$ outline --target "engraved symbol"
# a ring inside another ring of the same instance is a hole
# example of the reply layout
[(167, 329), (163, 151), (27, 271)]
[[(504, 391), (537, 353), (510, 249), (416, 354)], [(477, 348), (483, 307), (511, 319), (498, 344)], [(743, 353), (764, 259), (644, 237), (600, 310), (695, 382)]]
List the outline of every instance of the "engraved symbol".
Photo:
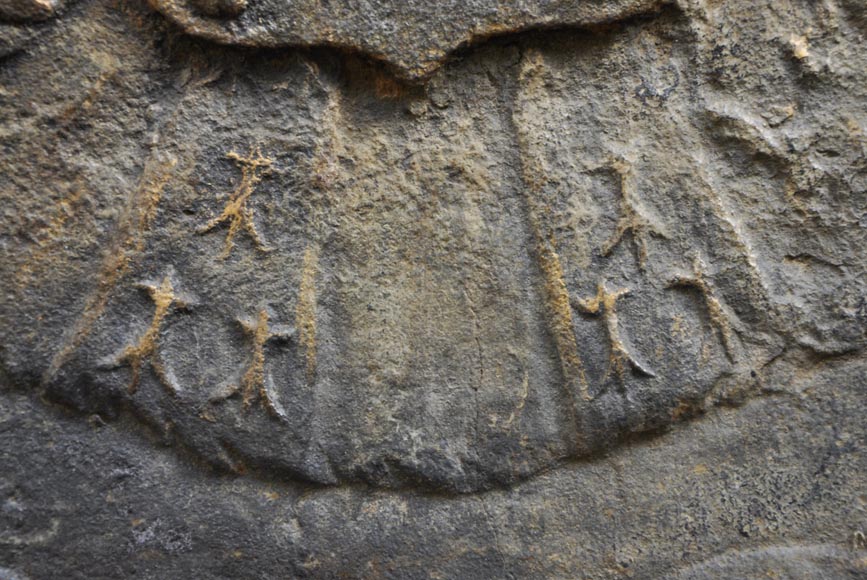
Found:
[(244, 409), (248, 410), (255, 400), (259, 399), (269, 413), (282, 418), (284, 414), (270, 393), (266, 385), (265, 364), (265, 347), (271, 340), (279, 340), (288, 341), (295, 337), (296, 332), (294, 328), (275, 325), (272, 328), (269, 324), (269, 315), (265, 309), (261, 309), (255, 320), (249, 320), (239, 319), (239, 323), (252, 345), (252, 355), (244, 373), (241, 378), (239, 384), (231, 386), (212, 400), (217, 401), (225, 399), (239, 392), (241, 393)]
[(224, 259), (228, 257), (234, 245), (234, 237), (242, 227), (246, 230), (260, 251), (270, 251), (265, 246), (256, 228), (253, 218), (253, 210), (248, 207), (247, 202), (264, 176), (270, 173), (273, 160), (262, 156), (260, 149), (251, 149), (248, 156), (244, 157), (233, 151), (228, 153), (226, 157), (236, 162), (242, 173), (240, 182), (230, 196), (221, 214), (199, 229), (198, 233), (203, 234), (208, 232), (225, 222), (229, 222), (229, 230), (226, 237), (224, 250), (220, 257)]
[(619, 325), (616, 307), (617, 300), (630, 293), (628, 289), (620, 289), (610, 292), (606, 289), (604, 281), (598, 283), (596, 296), (589, 299), (580, 299), (576, 301), (576, 307), (580, 312), (593, 315), (601, 315), (605, 324), (609, 340), (610, 350), (610, 360), (608, 369), (605, 376), (609, 376), (612, 367), (619, 380), (623, 380), (627, 366), (631, 367), (634, 372), (650, 377), (655, 377), (655, 374), (643, 366), (629, 353), (620, 337), (619, 330)]
[(166, 318), (174, 310), (186, 308), (190, 305), (175, 294), (170, 278), (166, 275), (159, 286), (151, 285), (142, 285), (148, 292), (155, 305), (155, 311), (150, 325), (136, 345), (127, 346), (117, 358), (114, 366), (129, 365), (132, 370), (132, 377), (128, 389), (129, 394), (134, 394), (137, 390), (140, 382), (142, 366), (147, 360), (159, 382), (173, 395), (177, 394), (179, 390), (174, 381), (167, 372), (159, 353), (159, 344), (160, 332)]
[(648, 257), (647, 244), (648, 236), (665, 237), (664, 233), (640, 213), (634, 199), (632, 182), (633, 174), (631, 166), (624, 159), (616, 159), (612, 165), (619, 177), (621, 198), (620, 207), (621, 216), (614, 234), (604, 245), (601, 252), (606, 258), (623, 240), (627, 233), (631, 234), (637, 257), (639, 269), (643, 271)]
[(715, 296), (713, 288), (706, 278), (706, 265), (700, 257), (695, 257), (693, 261), (693, 277), (677, 276), (669, 282), (668, 287), (679, 287), (696, 289), (702, 295), (710, 320), (711, 325), (716, 328), (720, 336), (724, 349), (729, 360), (734, 363), (734, 357), (731, 344), (731, 328), (727, 317), (720, 302)]

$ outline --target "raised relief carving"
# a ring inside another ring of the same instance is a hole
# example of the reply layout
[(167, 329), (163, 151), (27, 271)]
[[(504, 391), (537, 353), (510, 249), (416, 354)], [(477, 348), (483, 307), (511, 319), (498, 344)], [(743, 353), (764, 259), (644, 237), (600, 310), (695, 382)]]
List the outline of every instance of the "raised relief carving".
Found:
[(640, 211), (635, 197), (633, 180), (634, 180), (633, 170), (630, 164), (622, 159), (618, 159), (611, 163), (618, 177), (620, 192), (620, 217), (614, 234), (603, 246), (601, 252), (603, 256), (609, 256), (612, 252), (623, 240), (626, 235), (630, 235), (635, 248), (639, 269), (644, 270), (648, 257), (648, 236), (665, 237), (662, 231), (657, 227)]
[[(592, 398), (575, 334), (571, 297), (566, 283), (562, 262), (556, 248), (556, 241), (547, 219), (548, 212), (542, 196), (548, 180), (544, 165), (532, 151), (533, 138), (526, 130), (528, 112), (516, 107), (511, 116), (520, 157), (522, 188), (527, 216), (535, 243), (535, 256), (544, 281), (544, 297), (549, 327), (556, 345), (562, 370), (564, 394), (571, 403), (571, 415), (576, 423), (579, 412), (575, 392), (579, 393), (582, 401), (590, 401)], [(518, 73), (518, 85), (527, 92), (534, 93), (543, 86), (545, 66), (543, 56), (539, 51), (532, 50), (523, 55)]]
[(672, 578), (867, 578), (867, 421), (867, 251), (867, 0), (0, 0), (0, 383), (0, 580), (60, 578)]
[(697, 256), (693, 259), (693, 270), (692, 275), (677, 275), (669, 283), (669, 288), (686, 288), (696, 290), (701, 298), (708, 314), (711, 325), (718, 333), (726, 354), (731, 362), (735, 362), (735, 355), (732, 330), (728, 317), (711, 284), (706, 275), (707, 267), (701, 257)]
[(147, 292), (154, 304), (154, 313), (150, 324), (145, 332), (136, 343), (128, 346), (119, 354), (114, 362), (118, 366), (129, 366), (132, 372), (128, 388), (129, 394), (135, 394), (140, 384), (143, 367), (147, 363), (162, 386), (172, 395), (177, 395), (180, 389), (167, 369), (159, 351), (160, 343), (160, 335), (167, 317), (174, 311), (185, 309), (189, 306), (188, 302), (176, 295), (173, 285), (169, 276), (165, 276), (159, 285), (151, 284), (145, 284), (141, 285)]
[[(193, 83), (163, 126), (122, 217), (95, 287), (54, 358), (50, 387), (77, 397), (76, 381), (94, 381), (93, 396), (120, 402), (146, 424), (167, 424), (185, 446), (215, 465), (319, 484), (364, 483), (379, 487), (417, 486), (465, 493), (512, 484), (569, 459), (591, 455), (637, 433), (680, 419), (683, 408), (701, 408), (724, 375), (731, 376), (762, 360), (735, 340), (735, 310), (762, 295), (726, 285), (708, 270), (741, 273), (747, 266), (729, 235), (730, 225), (702, 187), (693, 187), (689, 155), (671, 165), (668, 149), (690, 125), (664, 121), (680, 111), (677, 89), (624, 127), (617, 123), (622, 88), (600, 69), (606, 50), (628, 63), (632, 44), (613, 31), (594, 38), (582, 58), (562, 59), (542, 41), (525, 42), (514, 52), (482, 51), (446, 68), (427, 89), (383, 90), (380, 67), (356, 64), (371, 75), (313, 55), (255, 62), (217, 82)], [(127, 311), (142, 300), (127, 282), (155, 277), (168, 262), (177, 270), (146, 288), (155, 308), (149, 327), (132, 341)], [(689, 306), (698, 296), (724, 349), (714, 349), (695, 339), (708, 318)], [(215, 197), (199, 176), (236, 175), (214, 215)], [(195, 290), (197, 308), (179, 324), (168, 324), (185, 305), (174, 284)], [(685, 255), (701, 255), (692, 273), (670, 277)], [(652, 143), (619, 134), (645, 131), (647, 125), (661, 133)], [(469, 107), (460, 98), (469, 95), (491, 107)], [(241, 236), (254, 251), (234, 253)], [(267, 191), (267, 245), (261, 230)], [(133, 396), (147, 380), (162, 386)], [(561, 81), (577, 96), (554, 90)], [(655, 35), (652, 22), (640, 22), (648, 35)], [(242, 18), (259, 12), (252, 0)], [(231, 104), (233, 115), (213, 115)], [(132, 374), (105, 372), (127, 366)], [(256, 143), (243, 153), (237, 143)], [(750, 324), (766, 324), (759, 314)]]
[(257, 399), (269, 413), (276, 417), (285, 418), (285, 413), (269, 388), (270, 378), (267, 374), (265, 368), (265, 348), (271, 341), (279, 341), (286, 342), (295, 338), (296, 332), (294, 328), (270, 324), (268, 311), (262, 308), (254, 319), (239, 319), (238, 321), (250, 344), (252, 352), (244, 373), (238, 383), (230, 386), (225, 392), (221, 392), (214, 400), (224, 399), (240, 392), (244, 409), (248, 410)]
[(605, 374), (606, 378), (612, 369), (619, 380), (622, 382), (628, 367), (639, 374), (655, 378), (655, 374), (640, 363), (630, 354), (621, 338), (617, 313), (617, 300), (629, 294), (629, 289), (620, 289), (608, 292), (604, 281), (602, 281), (598, 284), (596, 296), (588, 299), (580, 299), (575, 302), (580, 312), (593, 315), (600, 315), (604, 321), (609, 342), (610, 354), (609, 367)]
[(254, 220), (254, 211), (247, 205), (258, 184), (270, 173), (273, 160), (263, 156), (259, 148), (253, 148), (246, 157), (232, 151), (225, 156), (234, 161), (241, 170), (241, 181), (230, 195), (220, 215), (212, 219), (198, 230), (201, 234), (209, 232), (219, 226), (228, 222), (228, 231), (226, 235), (222, 258), (227, 258), (233, 249), (235, 235), (243, 228), (252, 239), (257, 249), (261, 251), (268, 251), (258, 232)]

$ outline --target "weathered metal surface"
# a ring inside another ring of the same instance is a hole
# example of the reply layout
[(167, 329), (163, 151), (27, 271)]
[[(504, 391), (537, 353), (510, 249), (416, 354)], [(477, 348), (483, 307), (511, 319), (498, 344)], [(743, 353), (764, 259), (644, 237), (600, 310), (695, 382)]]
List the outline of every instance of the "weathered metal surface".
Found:
[(864, 422), (867, 237), (867, 59), (861, 2), (747, 2), (397, 3), (186, 2), (81, 0), (45, 23), (2, 25), (0, 75), (2, 250), (0, 457), (0, 576), (21, 577), (216, 577), (747, 577), (770, 571), (781, 577), (855, 578), (865, 573)]

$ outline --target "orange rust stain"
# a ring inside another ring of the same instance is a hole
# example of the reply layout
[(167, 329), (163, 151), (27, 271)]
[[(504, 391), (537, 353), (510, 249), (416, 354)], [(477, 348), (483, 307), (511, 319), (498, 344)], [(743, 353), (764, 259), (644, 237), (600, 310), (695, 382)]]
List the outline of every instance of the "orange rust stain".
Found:
[(119, 281), (129, 271), (131, 255), (141, 252), (144, 246), (143, 234), (149, 230), (155, 217), (164, 189), (171, 179), (177, 162), (176, 158), (162, 159), (153, 158), (145, 166), (142, 178), (128, 210), (119, 227), (120, 235), (118, 240), (107, 254), (97, 279), (96, 289), (87, 301), (86, 305), (69, 338), (54, 357), (44, 378), (46, 380), (53, 376), (90, 333), (94, 324), (104, 311), (110, 294)]
[(317, 247), (310, 245), (305, 252), (303, 261), (302, 274), (298, 300), (296, 308), (296, 327), (298, 328), (300, 344), (305, 348), (307, 382), (312, 383), (315, 378), (317, 362), (316, 354), (317, 344), (316, 313), (317, 305), (316, 278), (318, 270), (319, 251)]
[(136, 345), (126, 347), (118, 359), (118, 363), (128, 363), (132, 370), (132, 378), (127, 391), (133, 395), (137, 390), (140, 383), (141, 369), (145, 361), (149, 361), (159, 381), (172, 394), (176, 394), (177, 390), (169, 379), (158, 352), (160, 332), (164, 321), (174, 305), (182, 305), (183, 303), (177, 299), (170, 279), (166, 276), (159, 286), (146, 286), (149, 293), (155, 304), (155, 311), (150, 325), (143, 336), (139, 340)]
[[(521, 127), (527, 112), (516, 114), (515, 125), (521, 157), (522, 177), (525, 185), (524, 194), (530, 224), (536, 243), (536, 256), (544, 279), (545, 303), (550, 327), (561, 363), (562, 371), (567, 388), (577, 385), (584, 401), (592, 400), (575, 336), (571, 300), (565, 281), (563, 267), (556, 249), (554, 235), (545, 224), (546, 207), (539, 201), (548, 179), (542, 163), (531, 154), (530, 135)], [(539, 51), (532, 51), (526, 55), (522, 64), (519, 80), (524, 92), (531, 94), (542, 89), (544, 85), (544, 63)]]
[(248, 202), (262, 178), (270, 172), (273, 161), (263, 156), (259, 148), (250, 151), (248, 156), (244, 157), (233, 151), (228, 153), (227, 157), (236, 162), (242, 173), (241, 181), (230, 196), (221, 214), (210, 221), (197, 231), (201, 234), (207, 233), (225, 222), (229, 223), (229, 230), (226, 236), (222, 258), (227, 258), (234, 246), (234, 238), (240, 229), (244, 228), (252, 238), (257, 248), (262, 251), (268, 251), (260, 237), (253, 220), (253, 210), (248, 207)]
[(257, 397), (269, 413), (275, 416), (281, 416), (280, 412), (269, 394), (265, 384), (265, 345), (271, 339), (280, 335), (271, 331), (269, 324), (269, 315), (265, 309), (261, 309), (254, 323), (241, 321), (244, 331), (252, 340), (253, 353), (249, 364), (240, 382), (244, 409), (248, 409)]

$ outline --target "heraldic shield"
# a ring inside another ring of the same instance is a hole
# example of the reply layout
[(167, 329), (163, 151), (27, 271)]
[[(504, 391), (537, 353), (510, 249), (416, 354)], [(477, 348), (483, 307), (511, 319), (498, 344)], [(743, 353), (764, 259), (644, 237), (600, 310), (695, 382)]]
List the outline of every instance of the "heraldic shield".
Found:
[[(222, 42), (262, 46), (320, 44), (351, 46), (389, 62), (390, 67), (330, 50), (255, 51), (182, 36), (173, 47), (183, 65), (148, 109), (159, 122), (142, 123), (120, 149), (101, 150), (103, 165), (132, 175), (109, 186), (72, 179), (67, 203), (77, 208), (79, 189), (95, 192), (79, 237), (51, 247), (53, 272), (62, 277), (67, 262), (92, 273), (64, 285), (40, 286), (42, 245), (22, 253), (13, 275), (21, 298), (4, 315), (6, 321), (46, 320), (42, 333), (2, 352), (9, 375), (36, 377), (51, 397), (88, 413), (133, 417), (163, 438), (221, 469), (324, 484), (352, 483), (468, 492), (513, 484), (563, 463), (603, 453), (631, 437), (665, 429), (721, 400), (735, 400), (761, 383), (763, 367), (796, 340), (828, 350), (845, 341), (848, 321), (830, 310), (801, 320), (797, 308), (804, 275), (793, 283), (789, 249), (754, 243), (752, 220), (781, 217), (797, 199), (802, 160), (781, 144), (785, 120), (758, 131), (754, 113), (699, 83), (708, 68), (691, 44), (674, 42), (671, 29), (689, 35), (693, 25), (681, 10), (641, 1), (577, 2), (425, 2), (371, 3), (370, 21), (343, 20), (342, 3), (249, 0), (232, 10), (192, 0), (152, 0), (155, 6), (189, 32)], [(550, 31), (482, 45), (443, 60), (458, 45), (508, 29), (547, 26), (545, 24), (624, 22), (587, 30)], [(769, 208), (758, 212), (739, 194), (747, 179), (767, 184)], [(420, 18), (441, 22), (441, 36), (414, 35), (411, 24)], [(476, 11), (477, 17), (447, 18), (450, 9)], [(390, 9), (404, 28), (388, 31)], [(780, 239), (797, 239), (798, 231), (780, 229)]]

